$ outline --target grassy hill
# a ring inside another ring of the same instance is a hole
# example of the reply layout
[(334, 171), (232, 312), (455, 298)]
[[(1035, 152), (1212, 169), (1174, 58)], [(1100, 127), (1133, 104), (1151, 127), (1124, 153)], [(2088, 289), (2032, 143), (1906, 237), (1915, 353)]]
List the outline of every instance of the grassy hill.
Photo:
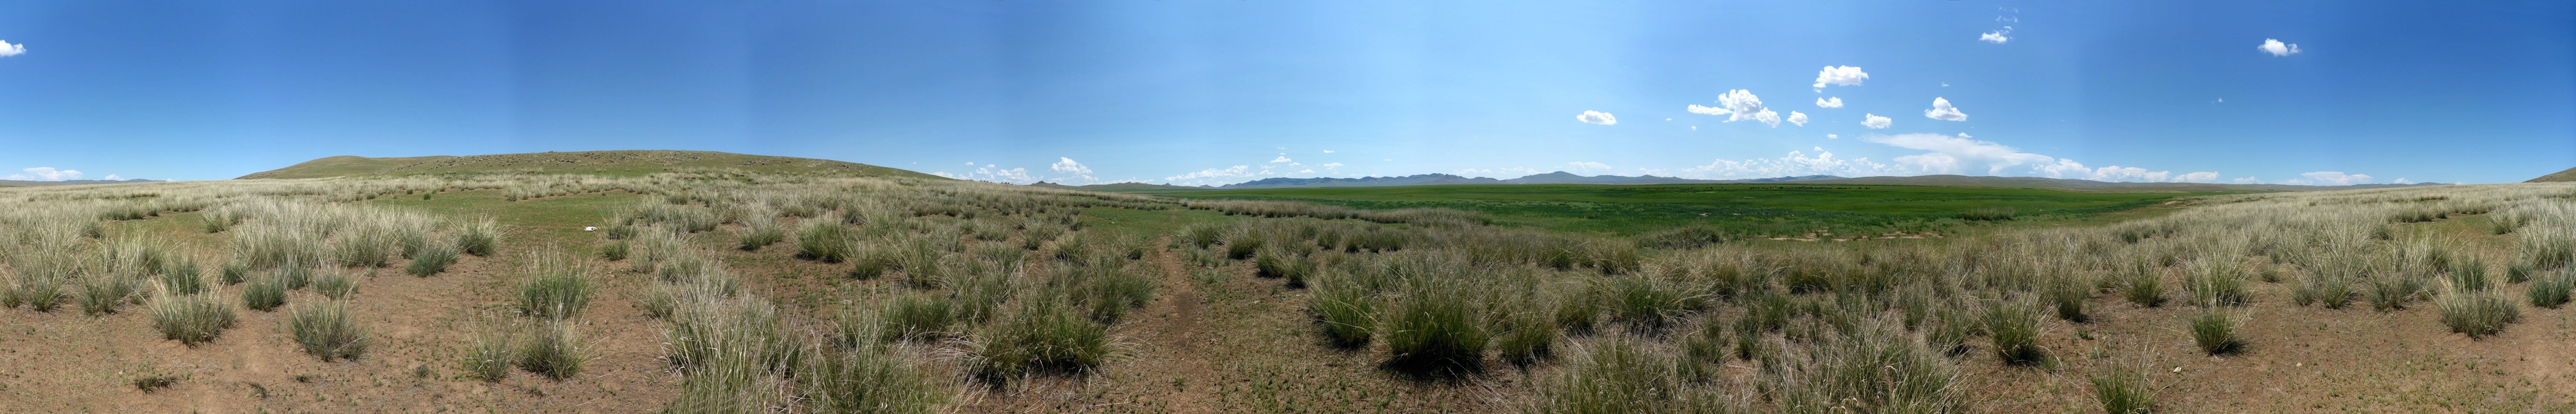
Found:
[(1156, 193), (1167, 197), (1297, 201), (1373, 209), (1439, 207), (1490, 213), (1498, 223), (1566, 231), (1635, 234), (1697, 224), (1756, 234), (1800, 234), (1823, 227), (1863, 233), (1939, 231), (1958, 222), (1963, 213), (1984, 209), (2008, 209), (2022, 221), (2084, 219), (2101, 214), (2149, 206), (2179, 196), (2254, 192), (2241, 190), (2088, 191), (1980, 186), (1868, 185), (1793, 183), (1749, 184), (1587, 185), (1476, 185), (1264, 189), (1227, 189)]
[(240, 179), (277, 179), (352, 176), (387, 176), (468, 173), (533, 172), (633, 176), (687, 169), (718, 168), (767, 173), (938, 178), (931, 175), (905, 170), (832, 160), (739, 154), (703, 151), (647, 150), (557, 152), (463, 156), (436, 156), (385, 158), (338, 156), (317, 159), (280, 169), (245, 175)]
[(2576, 168), (2570, 168), (2570, 169), (2542, 176), (2526, 181), (2535, 183), (2542, 182), (2576, 182)]

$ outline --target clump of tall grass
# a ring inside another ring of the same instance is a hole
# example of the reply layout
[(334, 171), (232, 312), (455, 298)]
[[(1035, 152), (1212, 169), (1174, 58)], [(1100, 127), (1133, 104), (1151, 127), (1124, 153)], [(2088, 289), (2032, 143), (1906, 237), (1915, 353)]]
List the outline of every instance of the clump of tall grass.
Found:
[(1383, 339), (1388, 349), (1387, 364), (1398, 368), (1414, 370), (1478, 369), (1493, 334), (1480, 318), (1480, 302), (1454, 283), (1423, 281), (1402, 289), (1386, 315)]
[(2200, 350), (2210, 355), (2227, 355), (2239, 352), (2247, 345), (2244, 339), (2237, 331), (2241, 323), (2240, 319), (2224, 311), (2216, 309), (2209, 309), (2203, 311), (2191, 319), (2189, 333)]
[(589, 358), (589, 351), (574, 327), (575, 323), (560, 319), (545, 322), (535, 328), (516, 353), (516, 365), (522, 369), (557, 380), (566, 379), (578, 374)]
[(2543, 275), (2532, 280), (2527, 287), (2526, 294), (2532, 306), (2555, 309), (2569, 302), (2571, 298), (2571, 290), (2576, 290), (2576, 272), (2560, 272), (2554, 275)]
[(797, 234), (798, 257), (830, 263), (842, 262), (850, 252), (850, 236), (846, 227), (834, 220), (818, 220), (808, 222)]
[(2096, 372), (2090, 379), (2097, 400), (2108, 414), (2145, 414), (2152, 413), (2156, 404), (2153, 392), (2153, 379), (2144, 368), (2115, 365)]
[(1093, 319), (1105, 323), (1116, 323), (1131, 309), (1141, 307), (1151, 300), (1156, 284), (1151, 278), (1132, 266), (1116, 263), (1060, 266), (1056, 276), (1048, 279), (1042, 287), (1042, 294), (1058, 296), (1071, 300), (1072, 305), (1082, 310)]
[(457, 240), (454, 247), (466, 254), (483, 257), (488, 257), (495, 253), (501, 236), (501, 231), (497, 222), (490, 219), (483, 219), (463, 226), (456, 236)]
[(561, 318), (576, 315), (587, 305), (596, 288), (591, 284), (588, 266), (581, 261), (562, 254), (543, 254), (533, 260), (518, 285), (519, 310), (526, 315), (550, 318)]
[(699, 300), (681, 304), (670, 317), (670, 325), (666, 332), (666, 355), (671, 363), (692, 377), (728, 370), (734, 365), (748, 365), (769, 370), (789, 370), (801, 363), (805, 355), (802, 342), (791, 338), (774, 305), (763, 299), (750, 295), (740, 295), (727, 299)]
[(2024, 300), (1998, 300), (1988, 307), (1983, 318), (1985, 332), (1990, 338), (1998, 359), (2008, 364), (2025, 365), (2045, 362), (2048, 356), (2038, 342), (2040, 330), (2037, 305)]
[(1041, 296), (1021, 307), (1017, 312), (997, 320), (965, 341), (965, 365), (970, 373), (986, 381), (1003, 382), (1025, 374), (1041, 372), (1086, 373), (1106, 362), (1112, 355), (1115, 347), (1108, 334), (1107, 326), (1095, 321), (1073, 306), (1068, 299)]
[(2554, 270), (2568, 267), (2572, 263), (2576, 263), (2576, 226), (2562, 224), (2555, 226), (2541, 226), (2520, 232), (2516, 252), (2522, 263), (2526, 263), (2540, 270)]
[(231, 307), (220, 297), (211, 293), (195, 294), (163, 294), (150, 305), (153, 315), (153, 324), (163, 335), (165, 339), (176, 340), (188, 346), (192, 346), (213, 340), (225, 329), (232, 327), (236, 321), (236, 315)]
[(2139, 271), (2125, 277), (2126, 281), (2121, 287), (2121, 297), (2136, 306), (2151, 308), (2158, 307), (2165, 303), (2168, 299), (2162, 287), (2162, 279), (2159, 275), (2146, 271), (2142, 263)]
[(343, 271), (325, 271), (322, 275), (316, 278), (312, 284), (314, 291), (323, 296), (333, 299), (347, 299), (358, 291), (358, 283), (351, 275)]
[(507, 377), (513, 365), (518, 361), (517, 328), (507, 323), (508, 320), (504, 318), (477, 332), (462, 365), (471, 377), (488, 382), (497, 382)]
[(2443, 294), (2437, 301), (2441, 322), (2453, 332), (2466, 334), (2472, 338), (2479, 338), (2496, 334), (2518, 319), (2520, 311), (2515, 303), (2494, 290), (2451, 285), (2443, 287)]
[(1704, 299), (1697, 288), (1661, 277), (1632, 274), (1602, 279), (1598, 288), (1593, 291), (1606, 296), (1605, 305), (1611, 318), (1634, 329), (1651, 331), (1660, 329), (1697, 309)]
[(158, 273), (157, 278), (158, 284), (169, 294), (188, 295), (208, 292), (211, 288), (193, 260), (182, 256), (168, 261)]
[(1851, 333), (1836, 333), (1821, 339), (1805, 358), (1784, 363), (1787, 374), (1765, 377), (1784, 395), (1779, 403), (1781, 411), (1807, 413), (1854, 412), (1929, 413), (1958, 412), (1965, 409), (1953, 385), (1959, 373), (1952, 362), (1884, 323), (1872, 319), (1861, 321)]
[(1286, 278), (1290, 287), (1302, 287), (1306, 279), (1314, 273), (1317, 266), (1313, 259), (1291, 248), (1276, 244), (1260, 249), (1255, 258), (1256, 274), (1261, 277), (1278, 278)]
[(753, 215), (743, 220), (745, 226), (740, 237), (738, 249), (746, 251), (755, 251), (767, 246), (784, 240), (786, 233), (773, 215)]
[(896, 341), (914, 339), (934, 339), (946, 333), (948, 328), (958, 321), (955, 303), (949, 299), (919, 295), (903, 295), (898, 298), (888, 302), (878, 314), (882, 317), (882, 326), (879, 330), (882, 341)]
[(80, 290), (75, 292), (76, 300), (86, 315), (98, 316), (116, 313), (118, 307), (140, 294), (139, 284), (133, 279), (114, 275), (93, 275), (84, 280)]
[(2247, 287), (2242, 268), (2232, 260), (2224, 259), (2203, 259), (2194, 263), (2192, 273), (2183, 286), (2185, 294), (2194, 305), (2203, 306), (2235, 306), (2244, 304), (2252, 298)]
[(406, 272), (415, 276), (424, 277), (441, 273), (458, 259), (458, 251), (454, 247), (433, 244), (427, 245), (413, 254), (412, 260), (405, 268)]
[(1691, 390), (1674, 363), (1645, 346), (1625, 340), (1613, 340), (1592, 345), (1589, 350), (1575, 355), (1567, 368), (1546, 380), (1548, 385), (1542, 388), (1532, 413), (1559, 414), (1694, 412), (1687, 406), (1695, 402), (1686, 394)]
[(1350, 281), (1344, 276), (1332, 276), (1318, 279), (1312, 287), (1314, 297), (1309, 303), (1327, 339), (1337, 346), (1349, 348), (1365, 345), (1371, 340), (1376, 322), (1378, 303), (1358, 282)]
[(621, 261), (626, 259), (630, 255), (631, 251), (630, 243), (622, 240), (614, 242), (602, 244), (599, 250), (599, 256), (608, 261)]
[(361, 325), (351, 310), (348, 302), (335, 300), (296, 306), (289, 311), (288, 320), (289, 331), (305, 352), (328, 362), (340, 359), (353, 359), (364, 353), (369, 344), (368, 329)]
[(2070, 278), (2049, 284), (2047, 289), (2043, 292), (2043, 300), (2047, 302), (2057, 318), (2076, 323), (2090, 322), (2090, 316), (2086, 310), (2092, 289), (2080, 279)]
[(224, 285), (236, 285), (246, 281), (253, 270), (249, 267), (238, 262), (234, 263), (229, 263), (220, 268), (219, 273), (219, 282)]
[(2404, 309), (2424, 289), (2421, 280), (2401, 275), (2390, 275), (2375, 278), (2365, 293), (2372, 305), (2374, 310), (2386, 312)]
[(1503, 316), (1500, 328), (1493, 340), (1494, 346), (1503, 360), (1516, 365), (1526, 366), (1549, 358), (1553, 353), (1559, 334), (1559, 328), (1547, 313), (1531, 311), (1509, 313)]
[(342, 265), (350, 267), (386, 267), (400, 254), (401, 234), (396, 230), (390, 228), (371, 226), (361, 226), (344, 230), (345, 234), (332, 244), (332, 257)]
[(287, 289), (284, 283), (274, 276), (251, 282), (243, 288), (242, 297), (245, 307), (253, 310), (264, 311), (271, 311), (285, 303)]
[(880, 345), (870, 344), (837, 351), (821, 351), (800, 374), (800, 391), (806, 401), (805, 406), (814, 412), (835, 413), (902, 413), (929, 414), (944, 400), (944, 395), (936, 382), (896, 349)]

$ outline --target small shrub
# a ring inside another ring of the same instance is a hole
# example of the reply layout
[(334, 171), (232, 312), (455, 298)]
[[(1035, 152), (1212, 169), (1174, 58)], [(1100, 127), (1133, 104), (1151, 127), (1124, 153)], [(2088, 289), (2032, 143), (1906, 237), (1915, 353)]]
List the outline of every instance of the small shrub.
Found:
[(561, 380), (577, 375), (588, 358), (588, 350), (574, 329), (574, 323), (559, 319), (547, 322), (535, 328), (533, 333), (522, 345), (517, 353), (516, 365), (520, 368), (552, 379)]
[(2246, 342), (2236, 331), (2240, 323), (2238, 319), (2220, 310), (2210, 309), (2202, 312), (2190, 321), (2190, 333), (2198, 348), (2209, 355), (2228, 355), (2241, 351)]
[(406, 267), (406, 272), (414, 276), (425, 277), (441, 273), (458, 259), (458, 253), (455, 248), (443, 245), (427, 245), (413, 255), (413, 259)]
[(367, 329), (359, 324), (346, 301), (327, 301), (297, 306), (289, 311), (288, 322), (289, 331), (305, 352), (329, 362), (339, 359), (354, 359), (363, 353), (369, 344)]
[(191, 294), (187, 295), (165, 295), (155, 301), (151, 306), (155, 328), (162, 332), (165, 339), (176, 340), (189, 347), (213, 340), (225, 329), (232, 327), (236, 321), (236, 315), (231, 307), (219, 297), (212, 294)]
[(2441, 322), (2453, 332), (2466, 334), (2472, 338), (2479, 338), (2499, 333), (2519, 318), (2519, 310), (2514, 302), (2507, 299), (2501, 294), (2490, 289), (2464, 289), (2453, 287), (2446, 290), (2437, 303)]

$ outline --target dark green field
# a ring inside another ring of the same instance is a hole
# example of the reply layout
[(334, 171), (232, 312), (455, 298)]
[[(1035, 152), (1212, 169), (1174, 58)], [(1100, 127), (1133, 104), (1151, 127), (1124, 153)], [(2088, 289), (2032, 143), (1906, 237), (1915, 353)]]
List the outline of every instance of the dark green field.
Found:
[(1959, 216), (1971, 210), (2009, 208), (2016, 214), (2015, 221), (2055, 221), (2088, 218), (2095, 215), (2144, 207), (2176, 197), (2230, 193), (2226, 192), (2074, 192), (2038, 189), (1975, 187), (1754, 184), (1697, 184), (1689, 185), (1487, 185), (1182, 191), (1153, 193), (1166, 197), (1304, 201), (1369, 209), (1440, 207), (1486, 212), (1500, 224), (1540, 227), (1555, 230), (1629, 235), (1694, 224), (1708, 225), (1743, 234), (1795, 235), (1821, 229), (1837, 234), (1867, 234), (1948, 232), (1970, 223)]

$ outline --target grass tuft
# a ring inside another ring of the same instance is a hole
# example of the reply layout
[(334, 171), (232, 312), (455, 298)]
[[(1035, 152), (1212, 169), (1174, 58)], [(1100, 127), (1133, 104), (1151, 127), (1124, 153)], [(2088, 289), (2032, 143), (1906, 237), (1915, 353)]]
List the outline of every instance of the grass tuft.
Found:
[(236, 315), (232, 308), (218, 296), (207, 292), (206, 294), (164, 295), (152, 303), (153, 323), (156, 329), (162, 332), (164, 338), (179, 341), (184, 345), (193, 346), (211, 341), (236, 323)]
[(2228, 313), (2215, 309), (2203, 310), (2190, 321), (2190, 333), (2195, 343), (2201, 351), (2210, 355), (2228, 355), (2241, 352), (2247, 343), (2237, 331), (2241, 321)]
[(591, 283), (588, 266), (579, 260), (560, 254), (544, 254), (533, 260), (518, 286), (519, 311), (527, 315), (549, 318), (562, 318), (577, 315), (588, 303), (595, 290)]
[(298, 305), (289, 311), (288, 320), (289, 331), (305, 352), (320, 358), (325, 362), (341, 359), (353, 359), (363, 354), (369, 345), (368, 330), (357, 321), (347, 301), (334, 301)]

